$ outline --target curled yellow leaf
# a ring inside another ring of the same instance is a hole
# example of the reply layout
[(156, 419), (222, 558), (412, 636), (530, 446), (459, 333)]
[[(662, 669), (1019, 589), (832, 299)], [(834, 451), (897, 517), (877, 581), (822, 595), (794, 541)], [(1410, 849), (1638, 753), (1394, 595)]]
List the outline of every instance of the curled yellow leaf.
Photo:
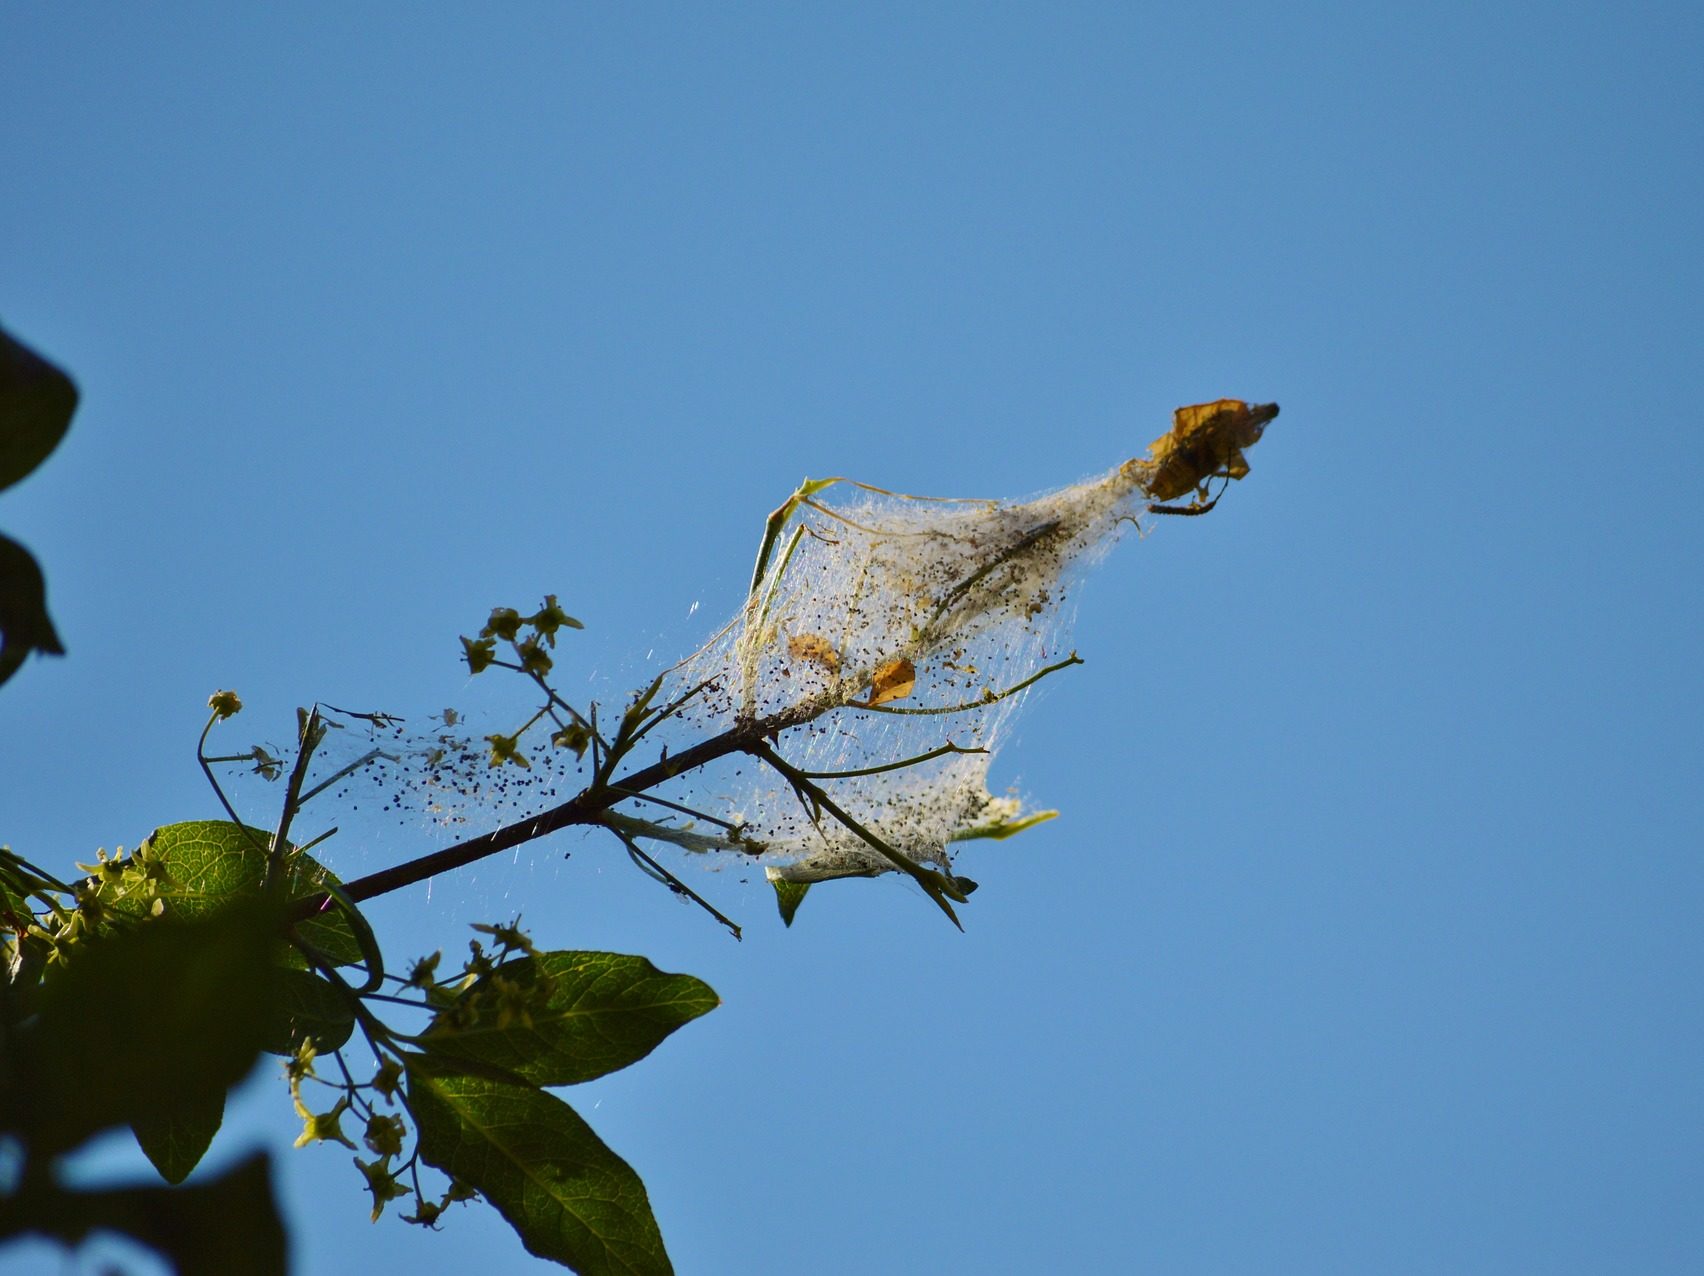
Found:
[(904, 657), (898, 657), (882, 663), (872, 674), (870, 698), (864, 702), (866, 706), (873, 707), (910, 696), (915, 688), (916, 671), (912, 661)]
[(1260, 439), (1266, 425), (1279, 413), (1277, 404), (1248, 404), (1240, 400), (1224, 399), (1208, 403), (1176, 408), (1172, 429), (1149, 445), (1153, 476), (1145, 483), (1148, 496), (1159, 501), (1173, 500), (1195, 490), (1210, 477), (1242, 478), (1250, 469), (1242, 452)]

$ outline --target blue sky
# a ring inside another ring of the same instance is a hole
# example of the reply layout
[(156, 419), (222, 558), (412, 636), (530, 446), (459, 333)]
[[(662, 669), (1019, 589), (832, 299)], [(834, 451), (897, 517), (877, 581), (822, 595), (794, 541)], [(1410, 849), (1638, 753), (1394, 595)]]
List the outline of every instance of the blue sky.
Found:
[[(1230, 395), (1284, 409), (1219, 510), (1122, 546), (1084, 591), (1076, 644), (1086, 660), (1036, 697), (994, 774), (1065, 815), (1017, 840), (968, 849), (960, 865), (982, 883), (959, 934), (897, 879), (823, 887), (783, 932), (764, 887), (706, 875), (698, 884), (748, 925), (742, 945), (632, 872), (614, 847), (572, 837), (375, 908), (393, 953), (461, 948), (467, 923), (521, 914), (544, 944), (635, 952), (709, 980), (726, 1003), (632, 1069), (569, 1097), (643, 1176), (681, 1272), (1688, 1272), (1704, 1265), (1700, 610), (1700, 521), (1690, 464), (1704, 321), (1704, 113), (1696, 6), (1000, 6), (457, 7), (11, 6), (0, 23), (0, 321), (78, 376), (85, 405), (50, 464), (0, 500), (0, 524), (43, 560), (67, 659), (32, 662), (0, 695), (0, 839), (52, 865), (217, 811), (192, 762), (208, 692), (238, 688), (247, 738), (283, 738), (293, 706), (316, 698), (424, 715), (463, 693), (455, 635), (551, 590), (581, 619), (564, 680), (617, 699), (739, 601), (763, 517), (808, 472), (942, 494), (1018, 495), (1090, 474), (1141, 451), (1179, 405)], [(441, 1235), (372, 1224), (346, 1151), (289, 1152), (296, 1124), (281, 1082), (253, 1082), (211, 1161), (275, 1145), (303, 1273), (530, 1269), (519, 1245), (490, 1211), (461, 1210)], [(139, 1158), (111, 1147), (89, 1172), (126, 1173)], [(328, 848), (357, 869), (391, 847)]]

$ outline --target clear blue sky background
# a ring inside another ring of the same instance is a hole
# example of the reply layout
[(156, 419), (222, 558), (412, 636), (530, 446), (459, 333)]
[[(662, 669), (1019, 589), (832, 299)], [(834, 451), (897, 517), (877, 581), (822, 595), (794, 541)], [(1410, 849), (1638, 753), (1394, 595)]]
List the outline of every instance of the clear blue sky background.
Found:
[[(764, 514), (807, 472), (946, 494), (1018, 494), (1078, 478), (1142, 450), (1178, 405), (1226, 395), (1281, 402), (1284, 412), (1217, 513), (1124, 545), (1086, 589), (1076, 643), (1089, 664), (1051, 681), (995, 770), (1064, 818), (960, 861), (982, 883), (959, 934), (898, 880), (823, 887), (784, 932), (763, 886), (697, 879), (748, 927), (742, 945), (629, 870), (613, 847), (572, 839), (376, 908), (397, 955), (462, 946), (466, 923), (517, 911), (548, 945), (636, 951), (713, 983), (725, 1006), (575, 1102), (643, 1176), (681, 1272), (1692, 1272), (1704, 1269), (1704, 1035), (1698, 393), (1704, 358), (1704, 114), (1697, 5), (1283, 5), (1169, 6), (447, 6), (7, 6), (0, 34), (0, 321), (76, 373), (86, 402), (58, 455), (0, 503), (0, 525), (39, 553), (69, 658), (34, 662), (0, 695), (0, 838), (52, 865), (217, 811), (191, 760), (210, 690), (242, 692), (241, 737), (285, 738), (292, 706), (314, 699), (427, 713), (460, 693), (456, 640), (491, 607), (556, 591), (591, 627), (569, 647), (564, 681), (620, 694), (735, 606)], [(211, 1161), (276, 1146), (303, 1274), (533, 1269), (494, 1213), (464, 1208), (436, 1237), (387, 1219), (374, 1227), (346, 1150), (288, 1151), (297, 1123), (271, 1075), (252, 1084)], [(140, 1159), (111, 1146), (89, 1172), (127, 1173)]]

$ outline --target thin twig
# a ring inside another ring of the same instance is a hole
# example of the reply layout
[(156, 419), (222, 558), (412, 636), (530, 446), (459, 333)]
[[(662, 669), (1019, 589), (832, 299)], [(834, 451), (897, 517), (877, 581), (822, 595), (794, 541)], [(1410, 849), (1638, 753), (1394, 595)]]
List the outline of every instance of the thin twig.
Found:
[(1069, 658), (1044, 668), (1030, 677), (998, 693), (989, 693), (978, 700), (950, 706), (900, 707), (854, 702), (852, 706), (863, 710), (889, 714), (922, 716), (947, 714), (968, 711), (998, 702), (1020, 692), (1049, 674), (1071, 666), (1085, 663), (1074, 651)]
[(763, 848), (760, 844), (743, 842), (737, 834), (729, 835), (695, 832), (690, 829), (650, 821), (612, 808), (604, 811), (599, 818), (599, 822), (651, 840), (665, 842), (695, 854), (705, 854), (730, 851), (751, 855), (760, 854)]
[(949, 898), (965, 903), (966, 895), (947, 874), (926, 868), (888, 843), (838, 806), (825, 792), (760, 739), (747, 750), (768, 764), (796, 787), (808, 793), (812, 799), (850, 831), (914, 879), (959, 929), (963, 928), (949, 902)]
[(376, 759), (380, 758), (393, 763), (400, 763), (402, 758), (375, 747), (366, 754), (342, 768), (300, 796), (297, 802), (298, 809), (320, 793), (345, 777)]
[(640, 848), (634, 838), (621, 828), (611, 827), (611, 831), (624, 843), (630, 855), (643, 863), (657, 879), (668, 885), (670, 889), (688, 898), (706, 911), (728, 929), (737, 941), (742, 939), (741, 928)]
[(339, 830), (337, 826), (333, 826), (309, 841), (295, 848), (297, 855), (303, 855), (323, 843), (336, 834)]
[(205, 752), (205, 744), (212, 729), (222, 718), (219, 712), (215, 711), (205, 726), (197, 745), (197, 758), (205, 777), (231, 821), (255, 849), (264, 856), (269, 854), (269, 848), (261, 842), (254, 832), (237, 813), (212, 770)]
[(920, 755), (881, 765), (850, 770), (821, 772), (799, 771), (800, 775), (813, 779), (837, 779), (863, 777), (912, 767), (949, 754), (985, 754), (991, 751), (984, 747), (962, 747), (949, 742), (942, 746)]
[(284, 859), (288, 849), (288, 832), (299, 805), (299, 795), (310, 760), (321, 736), (319, 709), (317, 703), (300, 722), (298, 754), (288, 779), (279, 820), (269, 852), (263, 888), (269, 893), (280, 883)]
[(625, 791), (620, 785), (612, 785), (611, 788), (625, 797), (661, 806), (685, 815), (711, 823), (731, 832), (737, 831), (740, 826), (679, 803), (649, 794)]
[(715, 681), (713, 677), (704, 680), (684, 693), (674, 701), (658, 710), (635, 731), (633, 738), (635, 744), (658, 725), (676, 713), (701, 692)]
[(1062, 524), (1055, 518), (1034, 528), (1009, 547), (981, 566), (945, 594), (924, 626), (925, 631), (931, 630), (944, 614), (981, 580), (1002, 566), (1010, 562), (1057, 531)]
[(23, 857), (8, 849), (0, 848), (0, 858), (5, 860), (34, 875), (42, 885), (67, 895), (75, 894), (74, 888), (66, 884)]

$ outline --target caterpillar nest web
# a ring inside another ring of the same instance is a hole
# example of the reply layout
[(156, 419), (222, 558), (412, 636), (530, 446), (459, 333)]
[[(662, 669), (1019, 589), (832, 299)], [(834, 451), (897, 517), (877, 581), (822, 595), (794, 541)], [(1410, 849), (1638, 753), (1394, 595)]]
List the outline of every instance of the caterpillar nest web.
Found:
[[(700, 689), (683, 715), (703, 732), (725, 731), (741, 721), (796, 723), (779, 741), (790, 764), (815, 776), (866, 772), (821, 782), (859, 823), (911, 859), (950, 871), (952, 843), (974, 837), (1003, 836), (1054, 814), (1023, 815), (1017, 799), (988, 792), (988, 766), (1040, 674), (1076, 661), (1067, 644), (1080, 576), (1154, 505), (1197, 490), (1196, 513), (1208, 477), (1240, 478), (1248, 468), (1241, 451), (1258, 440), (1277, 407), (1225, 400), (1178, 410), (1172, 431), (1156, 440), (1149, 454), (1091, 480), (1024, 502), (916, 498), (838, 479), (808, 481), (770, 520), (747, 603), (711, 643), (672, 671), (671, 693)], [(824, 817), (773, 775), (744, 767), (738, 783), (715, 792), (748, 843), (764, 848), (770, 878), (804, 882), (891, 871), (895, 864), (845, 823)], [(897, 770), (868, 772), (948, 745), (976, 753), (952, 753)], [(851, 498), (834, 504), (824, 495), (832, 489)]]
[[(974, 885), (953, 875), (953, 846), (969, 838), (1008, 836), (1055, 813), (1024, 812), (1017, 798), (989, 791), (989, 765), (1039, 679), (1078, 660), (1068, 645), (1077, 587), (1086, 570), (1150, 513), (1200, 514), (1214, 507), (1206, 483), (1246, 475), (1245, 449), (1256, 443), (1278, 407), (1221, 400), (1176, 410), (1172, 428), (1139, 457), (1095, 478), (1023, 502), (914, 497), (839, 478), (807, 481), (769, 518), (746, 602), (706, 645), (667, 671), (630, 707), (626, 721), (661, 706), (644, 730), (664, 749), (645, 774), (650, 794), (617, 790), (596, 819), (627, 841), (666, 842), (707, 862), (749, 864), (755, 856), (778, 884), (905, 870), (946, 909)], [(439, 823), (464, 822), (491, 800), (504, 815), (575, 793), (589, 734), (597, 758), (596, 714), (567, 723), (548, 705), (558, 747), (521, 749), (517, 737), (459, 729), (454, 711), (445, 711), (441, 733), (409, 741), (375, 717), (369, 750), (339, 772), (383, 777), (387, 810), (428, 810)], [(506, 637), (549, 614), (574, 627), (550, 599), (538, 618), (507, 611)], [(478, 641), (465, 639), (474, 673), (491, 657), (493, 628)], [(676, 770), (673, 761), (696, 747), (702, 752)]]

